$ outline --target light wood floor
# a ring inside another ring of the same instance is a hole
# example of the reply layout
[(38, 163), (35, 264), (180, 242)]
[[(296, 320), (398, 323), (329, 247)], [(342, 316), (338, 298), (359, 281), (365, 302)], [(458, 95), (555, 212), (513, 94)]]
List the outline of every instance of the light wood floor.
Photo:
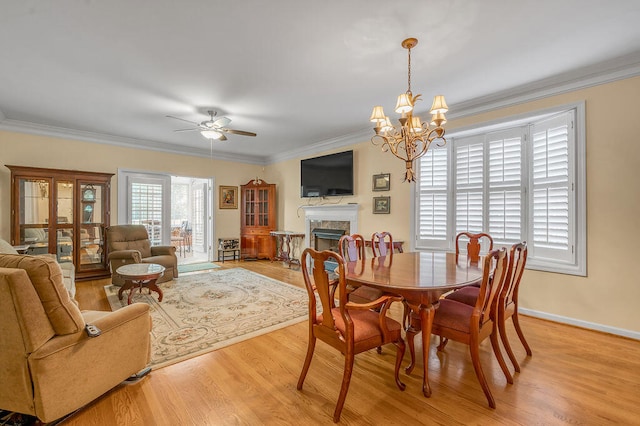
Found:
[[(350, 388), (340, 423), (351, 425), (407, 425), (430, 424), (453, 425), (569, 425), (640, 424), (640, 342), (523, 316), (520, 322), (534, 354), (528, 358), (513, 331), (511, 341), (522, 368), (513, 385), (508, 385), (493, 356), (488, 340), (483, 343), (483, 365), (497, 404), (496, 410), (490, 409), (474, 373), (466, 346), (451, 341), (443, 353), (436, 352), (433, 338), (430, 353), (430, 381), (433, 392), (431, 399), (423, 397), (421, 391), (421, 362), (411, 375), (402, 374), (401, 379), (408, 385), (404, 393), (398, 390), (393, 380), (394, 346), (388, 345), (380, 356), (375, 350), (357, 356)], [(301, 323), (155, 371), (138, 383), (121, 385), (67, 419), (64, 425), (298, 425), (332, 424), (332, 416), (342, 377), (343, 357), (319, 341), (303, 391), (295, 388), (306, 351), (307, 339), (307, 323)], [(278, 262), (227, 262), (223, 267), (242, 267), (302, 287), (301, 272), (282, 267)], [(77, 283), (77, 298), (82, 309), (110, 310), (103, 291), (104, 281)], [(397, 317), (401, 311), (399, 307), (391, 313)], [(403, 367), (410, 360), (406, 353)]]

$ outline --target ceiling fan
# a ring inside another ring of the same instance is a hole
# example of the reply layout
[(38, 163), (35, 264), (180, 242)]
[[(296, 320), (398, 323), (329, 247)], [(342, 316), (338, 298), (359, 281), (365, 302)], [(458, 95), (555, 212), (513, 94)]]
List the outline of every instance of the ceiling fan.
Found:
[(187, 122), (195, 126), (193, 128), (173, 130), (176, 132), (193, 131), (199, 131), (206, 139), (228, 140), (224, 133), (248, 136), (256, 136), (256, 133), (246, 131), (231, 129), (226, 127), (231, 121), (231, 119), (224, 117), (220, 117), (216, 118), (218, 111), (208, 110), (209, 119), (201, 122), (200, 123), (169, 115), (165, 116), (167, 117)]

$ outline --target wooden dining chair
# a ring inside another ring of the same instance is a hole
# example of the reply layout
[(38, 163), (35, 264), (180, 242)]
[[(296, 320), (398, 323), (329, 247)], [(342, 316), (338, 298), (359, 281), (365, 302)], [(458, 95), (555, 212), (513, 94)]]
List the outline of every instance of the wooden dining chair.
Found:
[(497, 319), (501, 340), (516, 372), (520, 372), (520, 367), (514, 354), (508, 339), (506, 331), (506, 323), (507, 319), (511, 318), (518, 337), (523, 345), (528, 356), (532, 356), (532, 351), (525, 338), (519, 323), (518, 310), (518, 295), (520, 283), (526, 263), (528, 251), (526, 242), (522, 242), (513, 245), (510, 250), (508, 273), (506, 281), (498, 298), (497, 307)]
[(508, 262), (506, 249), (492, 251), (484, 257), (483, 268), (483, 275), (478, 297), (474, 306), (447, 299), (441, 299), (435, 313), (432, 328), (432, 334), (440, 336), (441, 340), (437, 351), (443, 351), (448, 341), (452, 340), (468, 345), (474, 370), (491, 408), (496, 406), (481, 365), (480, 358), (480, 343), (489, 337), (495, 355), (508, 383), (513, 383), (513, 379), (507, 367), (499, 347), (496, 303), (494, 303), (504, 285), (508, 270)]
[[(497, 308), (497, 323), (501, 340), (515, 371), (520, 373), (520, 367), (511, 347), (506, 331), (506, 321), (511, 318), (518, 337), (523, 345), (528, 356), (532, 356), (532, 351), (525, 338), (519, 323), (518, 310), (518, 296), (520, 283), (527, 259), (527, 245), (525, 241), (511, 246), (508, 264), (507, 275), (502, 289), (496, 300)], [(479, 291), (478, 287), (469, 286), (452, 293), (446, 297), (449, 300), (453, 300), (464, 303), (471, 306), (475, 305), (478, 297)]]
[[(346, 235), (342, 236), (339, 242), (339, 253), (343, 258), (347, 262), (351, 261), (362, 260), (366, 259), (365, 240), (360, 234), (354, 234), (352, 235)], [(367, 303), (377, 299), (383, 295), (383, 291), (367, 286), (361, 286), (354, 289), (349, 289), (349, 301), (357, 303)]]
[(393, 239), (392, 235), (388, 232), (384, 231), (385, 232), (376, 232), (372, 234), (371, 241), (371, 246), (373, 254), (373, 257), (393, 255)]
[[(400, 390), (405, 390), (405, 385), (400, 381), (399, 371), (405, 350), (405, 345), (401, 332), (401, 324), (386, 316), (390, 303), (402, 301), (400, 297), (386, 295), (370, 303), (358, 304), (347, 300), (347, 291), (345, 277), (345, 264), (341, 256), (331, 251), (326, 250), (321, 252), (308, 248), (303, 251), (301, 259), (303, 276), (309, 299), (309, 337), (307, 353), (296, 389), (301, 390), (312, 360), (317, 338), (344, 354), (345, 360), (342, 384), (333, 417), (334, 423), (339, 421), (349, 387), (354, 364), (354, 355), (392, 342), (397, 348), (395, 367), (395, 382)], [(338, 278), (338, 306), (334, 307), (331, 301), (329, 278), (325, 266), (326, 260), (334, 260), (338, 262), (337, 272)], [(317, 308), (318, 300), (321, 305), (319, 314)]]
[(480, 254), (482, 246), (481, 241), (483, 238), (487, 240), (489, 245), (487, 251), (488, 252), (493, 250), (493, 239), (488, 233), (477, 233), (475, 234), (467, 232), (461, 232), (457, 234), (455, 242), (456, 244), (456, 256), (460, 255), (460, 239), (463, 242), (468, 239), (466, 247), (466, 254), (469, 261), (474, 263), (478, 263), (480, 259)]

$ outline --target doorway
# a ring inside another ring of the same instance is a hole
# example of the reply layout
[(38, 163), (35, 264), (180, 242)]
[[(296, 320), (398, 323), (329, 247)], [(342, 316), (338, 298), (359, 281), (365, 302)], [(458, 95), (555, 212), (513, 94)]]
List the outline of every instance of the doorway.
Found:
[(213, 203), (213, 179), (188, 177), (157, 173), (146, 173), (118, 170), (118, 222), (122, 224), (141, 224), (146, 226), (152, 246), (171, 245), (175, 247), (179, 265), (213, 261), (212, 241), (214, 233), (214, 227), (212, 211)]
[(180, 176), (171, 176), (171, 244), (176, 246), (176, 254), (178, 258), (178, 264), (188, 264), (212, 261), (211, 244), (213, 233), (212, 221), (210, 212), (212, 204), (210, 185), (209, 179), (196, 178)]

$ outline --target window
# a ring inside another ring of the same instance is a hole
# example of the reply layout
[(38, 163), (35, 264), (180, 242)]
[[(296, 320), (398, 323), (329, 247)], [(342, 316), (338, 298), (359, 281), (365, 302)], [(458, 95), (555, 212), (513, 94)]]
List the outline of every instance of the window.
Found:
[(519, 241), (527, 241), (529, 249), (528, 268), (586, 276), (586, 248), (585, 193), (584, 106), (580, 104), (563, 110), (549, 111), (507, 122), (493, 124), (481, 129), (471, 129), (452, 135), (445, 146), (432, 148), (419, 160), (416, 190), (416, 249), (453, 249), (457, 232), (486, 232), (492, 235), (496, 246), (508, 246)]

